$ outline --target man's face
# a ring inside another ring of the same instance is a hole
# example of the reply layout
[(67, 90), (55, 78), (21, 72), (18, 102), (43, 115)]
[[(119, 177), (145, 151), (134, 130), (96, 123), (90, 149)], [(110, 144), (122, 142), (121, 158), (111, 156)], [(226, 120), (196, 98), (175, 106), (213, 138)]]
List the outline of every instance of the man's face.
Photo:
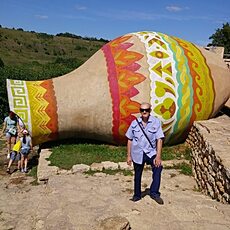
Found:
[(142, 117), (144, 118), (148, 118), (150, 114), (151, 110), (150, 105), (146, 104), (142, 104), (140, 108), (140, 112)]

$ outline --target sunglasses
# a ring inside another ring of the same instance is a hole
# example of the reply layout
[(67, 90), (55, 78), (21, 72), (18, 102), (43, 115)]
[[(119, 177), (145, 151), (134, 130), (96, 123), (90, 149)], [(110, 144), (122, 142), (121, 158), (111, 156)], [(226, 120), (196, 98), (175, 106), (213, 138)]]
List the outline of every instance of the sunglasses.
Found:
[(145, 112), (143, 111), (147, 112), (150, 112), (150, 108), (146, 109), (144, 109), (140, 108), (140, 112)]

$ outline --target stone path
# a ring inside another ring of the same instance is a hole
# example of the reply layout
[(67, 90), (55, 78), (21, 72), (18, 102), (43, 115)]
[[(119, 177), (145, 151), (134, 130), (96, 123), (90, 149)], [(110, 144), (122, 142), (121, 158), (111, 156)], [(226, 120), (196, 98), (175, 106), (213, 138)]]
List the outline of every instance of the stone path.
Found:
[(130, 201), (133, 191), (133, 180), (132, 176), (126, 176), (118, 174), (114, 175), (107, 175), (102, 173), (98, 173), (93, 176), (88, 176), (82, 173), (78, 173), (66, 175), (50, 175), (48, 183), (35, 186), (31, 185), (33, 178), (19, 172), (9, 175), (0, 169), (0, 230), (7, 230), (13, 229), (20, 230), (41, 230), (45, 229), (50, 230), (116, 230), (120, 229), (147, 230), (157, 229), (162, 230), (182, 230), (186, 229), (191, 230), (224, 230), (230, 229), (230, 206), (226, 204), (222, 204), (198, 192), (193, 177), (182, 175), (176, 170), (163, 170), (161, 190), (165, 204), (161, 207), (148, 196), (148, 189), (151, 179), (151, 174), (150, 170), (145, 170), (143, 174), (143, 199), (135, 203)]
[[(1, 176), (0, 181), (0, 229), (21, 229), (25, 230), (36, 229), (48, 229), (46, 230), (67, 229), (87, 230), (96, 229), (117, 229), (118, 221), (113, 222), (113, 228), (108, 228), (103, 223), (109, 218), (116, 219), (119, 217), (128, 221), (132, 230), (169, 229), (175, 230), (186, 229), (214, 230), (219, 229), (221, 230), (230, 229), (230, 206), (215, 201), (195, 190), (195, 183), (192, 177), (182, 175), (176, 170), (163, 170), (161, 191), (165, 204), (160, 206), (143, 193), (143, 199), (135, 203), (129, 200), (132, 195), (133, 181), (131, 176), (115, 175), (107, 175), (100, 173), (93, 176), (88, 176), (81, 173), (66, 175), (54, 175), (50, 177), (48, 183), (43, 185), (33, 186), (30, 183), (33, 179), (20, 173), (15, 173), (10, 176)], [(143, 191), (148, 192), (147, 186), (150, 184), (151, 172), (146, 169), (143, 176)]]

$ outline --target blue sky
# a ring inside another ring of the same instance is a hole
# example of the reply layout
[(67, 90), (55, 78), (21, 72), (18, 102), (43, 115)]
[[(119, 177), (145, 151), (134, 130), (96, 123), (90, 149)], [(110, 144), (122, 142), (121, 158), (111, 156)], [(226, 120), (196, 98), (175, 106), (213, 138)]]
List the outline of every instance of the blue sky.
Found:
[(0, 9), (0, 26), (10, 28), (22, 28), (27, 31), (33, 31), (54, 34), (67, 32), (82, 36), (112, 39), (130, 32), (145, 31), (155, 31), (179, 37), (187, 40), (199, 45), (205, 46), (210, 42), (209, 38), (218, 28), (222, 28), (223, 23), (230, 22), (230, 0), (157, 0), (130, 0), (126, 1), (122, 0), (61, 0), (1, 0)]

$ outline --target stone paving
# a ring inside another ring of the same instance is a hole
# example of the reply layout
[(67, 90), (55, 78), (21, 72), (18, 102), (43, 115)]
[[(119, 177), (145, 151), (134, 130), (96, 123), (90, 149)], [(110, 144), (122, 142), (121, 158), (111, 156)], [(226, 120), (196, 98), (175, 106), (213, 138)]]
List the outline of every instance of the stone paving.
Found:
[[(193, 177), (180, 174), (178, 170), (173, 169), (167, 170), (163, 170), (162, 179), (161, 191), (165, 204), (160, 206), (149, 197), (148, 193), (151, 180), (151, 171), (147, 169), (143, 171), (143, 181), (142, 183), (143, 199), (135, 203), (130, 200), (133, 190), (133, 177), (119, 174), (113, 175), (107, 175), (101, 172), (97, 173), (93, 176), (89, 176), (79, 171), (73, 173), (59, 173), (58, 175), (51, 173), (46, 183), (35, 186), (30, 183), (35, 179), (17, 171), (9, 175), (0, 170), (0, 230), (7, 230), (11, 229), (22, 230), (33, 230), (45, 229), (50, 230), (63, 229), (70, 230), (74, 229), (79, 230), (115, 230), (119, 229), (146, 230), (158, 229), (161, 230), (182, 230), (186, 229), (190, 230), (210, 230), (214, 229), (225, 230), (230, 229), (230, 206), (226, 204), (222, 204), (206, 196), (197, 190), (196, 184)], [(0, 159), (6, 156), (1, 154)]]
[(33, 178), (19, 172), (16, 172), (10, 175), (1, 175), (0, 182), (0, 229), (4, 230), (9, 229), (21, 229), (25, 230), (36, 229), (45, 229), (49, 230), (64, 229), (89, 230), (93, 229), (97, 230), (102, 229), (129, 229), (121, 227), (126, 225), (127, 223), (132, 230), (139, 230), (166, 229), (178, 230), (186, 229), (203, 230), (230, 229), (230, 206), (215, 201), (197, 191), (195, 182), (193, 177), (182, 175), (176, 169), (163, 170), (161, 190), (165, 204), (161, 207), (148, 196), (148, 188), (151, 178), (151, 174), (150, 170), (145, 170), (143, 174), (143, 199), (135, 203), (130, 200), (133, 190), (133, 180), (132, 176), (125, 176), (120, 174), (112, 175), (107, 175), (103, 173), (97, 173), (93, 176), (89, 176), (82, 173), (51, 175), (46, 183), (35, 186), (31, 185)]

